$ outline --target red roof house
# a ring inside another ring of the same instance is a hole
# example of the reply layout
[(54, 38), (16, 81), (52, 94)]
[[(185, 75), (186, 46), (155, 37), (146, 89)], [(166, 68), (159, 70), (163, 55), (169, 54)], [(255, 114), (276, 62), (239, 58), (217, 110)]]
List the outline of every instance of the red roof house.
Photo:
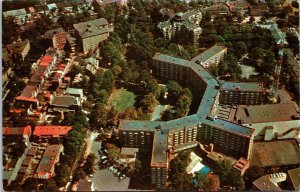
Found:
[(30, 138), (32, 134), (32, 130), (30, 125), (25, 126), (27, 127), (5, 127), (4, 126), (2, 136), (3, 134), (3, 139), (4, 143), (9, 143), (11, 141), (17, 141), (15, 140), (21, 141), (25, 141), (23, 142), (28, 143)]
[(33, 131), (33, 136), (38, 139), (45, 138), (56, 138), (63, 137), (68, 134), (69, 131), (73, 129), (72, 128), (71, 126), (36, 126), (34, 132)]

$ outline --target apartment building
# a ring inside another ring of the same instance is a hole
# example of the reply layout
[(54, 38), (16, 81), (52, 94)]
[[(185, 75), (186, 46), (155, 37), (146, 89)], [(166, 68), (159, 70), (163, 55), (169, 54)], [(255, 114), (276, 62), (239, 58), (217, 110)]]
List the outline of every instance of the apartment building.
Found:
[[(254, 130), (249, 128), (240, 126), (240, 125), (229, 123), (223, 120), (221, 124), (216, 121), (222, 121), (218, 119), (214, 119), (216, 120), (208, 121), (204, 122), (199, 132), (199, 142), (208, 144), (213, 143), (214, 145), (214, 151), (218, 151), (233, 157), (238, 158), (242, 157), (246, 159), (250, 159), (251, 155), (251, 151), (253, 144), (254, 139), (252, 134)], [(215, 124), (213, 121), (217, 122)]]
[(238, 105), (236, 104), (247, 105), (258, 105), (263, 104), (268, 102), (268, 97), (269, 93), (263, 88), (262, 84), (256, 83), (240, 83), (226, 82), (221, 85), (220, 98), (219, 100), (221, 104)]
[(175, 16), (164, 22), (159, 22), (158, 27), (161, 31), (162, 32), (165, 39), (169, 40), (173, 40), (178, 43), (181, 44), (189, 44), (197, 46), (199, 43), (200, 34), (202, 33), (202, 30), (199, 24), (202, 18), (202, 15), (200, 11), (194, 10), (192, 10), (185, 13), (180, 12), (175, 14)]
[(163, 186), (166, 186), (168, 175), (168, 170), (169, 166), (168, 159), (168, 147), (167, 132), (163, 130), (159, 129), (156, 129), (154, 134), (153, 143), (151, 162), (150, 168), (151, 166), (151, 184), (152, 188), (155, 188), (160, 189), (165, 187)]
[(211, 65), (218, 65), (220, 62), (224, 57), (227, 52), (227, 47), (219, 45), (215, 45), (206, 50), (202, 53), (195, 57), (190, 60), (193, 62), (195, 62), (201, 65), (205, 68), (207, 68)]
[(88, 54), (86, 53), (92, 52), (98, 48), (100, 42), (104, 41), (105, 40), (109, 37), (109, 33), (111, 32), (111, 28), (109, 25), (107, 20), (103, 18), (99, 18), (101, 19), (97, 19), (90, 21), (84, 22), (76, 24), (73, 25), (75, 29), (77, 38), (77, 40), (80, 44), (82, 50), (84, 54)]
[[(152, 147), (152, 157), (150, 165), (151, 169), (151, 187), (160, 189), (165, 187), (168, 173), (169, 154), (175, 153), (198, 146), (198, 142), (214, 145), (214, 150), (225, 155), (233, 157), (237, 159), (243, 158), (248, 161), (251, 157), (253, 142), (253, 129), (223, 120), (216, 117), (216, 107), (223, 96), (221, 91), (219, 82), (212, 77), (203, 66), (193, 62), (157, 53), (153, 58), (152, 66), (154, 75), (158, 77), (161, 81), (166, 82), (169, 80), (175, 80), (192, 87), (192, 90), (197, 97), (200, 98), (199, 107), (196, 114), (165, 122), (161, 121), (141, 121), (121, 120), (118, 129), (118, 134), (121, 145), (125, 147), (146, 148)], [(229, 86), (223, 83), (224, 86), (227, 91)], [(244, 101), (237, 99), (237, 103)], [(232, 91), (240, 91), (236, 89)]]

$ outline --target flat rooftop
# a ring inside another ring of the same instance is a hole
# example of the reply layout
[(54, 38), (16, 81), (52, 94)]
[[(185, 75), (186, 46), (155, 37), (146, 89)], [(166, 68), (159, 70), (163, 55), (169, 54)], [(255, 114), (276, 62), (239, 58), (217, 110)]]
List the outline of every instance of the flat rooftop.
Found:
[(281, 189), (272, 182), (270, 180), (268, 176), (266, 175), (264, 176), (263, 176), (253, 182), (253, 185), (261, 191), (282, 191)]
[(297, 110), (294, 105), (293, 103), (280, 103), (282, 104), (278, 104), (262, 105), (250, 106), (240, 105), (237, 110), (235, 115), (236, 119), (236, 120), (240, 120), (244, 123), (242, 124), (254, 123), (273, 122), (284, 121), (288, 121), (293, 120), (293, 115), (297, 115)]
[(154, 139), (152, 153), (151, 164), (158, 164), (159, 167), (159, 163), (160, 164), (164, 165), (168, 163), (167, 153), (166, 152), (168, 148), (168, 135), (167, 131), (160, 130), (156, 130), (154, 135)]
[(259, 83), (253, 83), (255, 82), (247, 83), (231, 82), (223, 82), (221, 85), (221, 89), (224, 90), (233, 90), (250, 91), (263, 91), (263, 86)]
[(203, 120), (203, 123), (207, 125), (213, 126), (224, 130), (229, 132), (241, 135), (248, 137), (249, 137), (253, 134), (254, 130), (254, 129), (237, 124), (227, 121), (221, 119), (209, 120), (211, 119), (207, 119)]
[(97, 19), (90, 21), (84, 22), (76, 24), (73, 25), (75, 29), (82, 38), (86, 38), (89, 37), (106, 33), (110, 32), (109, 31), (108, 27), (104, 27), (108, 25), (108, 21), (106, 19), (102, 18), (98, 19)]
[(277, 141), (259, 142), (254, 142), (251, 160), (250, 164), (253, 166), (254, 165), (261, 167), (287, 165), (300, 164), (300, 152), (299, 147), (296, 140), (275, 140)]
[(219, 45), (215, 45), (211, 47), (195, 57), (190, 60), (193, 62), (200, 62), (198, 63), (204, 62), (208, 60), (217, 54), (225, 49), (228, 49), (224, 46)]

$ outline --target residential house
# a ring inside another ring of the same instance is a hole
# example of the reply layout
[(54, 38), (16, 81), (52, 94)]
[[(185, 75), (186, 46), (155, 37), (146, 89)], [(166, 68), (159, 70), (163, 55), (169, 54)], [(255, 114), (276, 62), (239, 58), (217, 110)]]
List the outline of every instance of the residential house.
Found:
[(86, 98), (83, 93), (83, 89), (75, 88), (67, 88), (65, 92), (66, 95), (75, 96), (73, 97), (79, 98), (81, 103), (85, 101), (86, 99)]
[(16, 142), (24, 142), (27, 146), (29, 142), (29, 140), (32, 134), (32, 130), (30, 125), (25, 126), (27, 127), (4, 127), (2, 131), (3, 139), (3, 141), (4, 145), (13, 141)]
[(60, 155), (63, 151), (63, 145), (61, 144), (58, 144), (54, 145), (48, 145), (46, 148), (42, 158), (37, 168), (35, 175), (36, 178), (43, 179), (48, 179), (55, 176), (55, 166), (59, 161)]
[(128, 1), (129, 0), (97, 0), (95, 1), (99, 3), (99, 5), (102, 5), (114, 3), (117, 3), (121, 5), (127, 5)]
[(86, 70), (90, 71), (92, 74), (95, 74), (97, 69), (99, 68), (99, 60), (93, 57), (90, 57), (86, 59), (83, 61), (87, 64), (86, 66)]
[(59, 138), (65, 137), (68, 133), (68, 132), (72, 130), (72, 127), (70, 126), (36, 126), (33, 133), (33, 138), (35, 141), (44, 140), (59, 140)]
[(24, 24), (26, 20), (30, 15), (31, 14), (28, 14), (25, 8), (21, 8), (23, 9), (12, 10), (4, 12), (3, 13), (4, 19), (8, 18), (9, 17), (13, 17), (15, 22), (19, 25), (20, 25)]
[(43, 36), (43, 38), (47, 39), (52, 41), (52, 45), (53, 47), (58, 49), (63, 50), (66, 44), (67, 40), (67, 33), (62, 29), (64, 28), (58, 28), (56, 29), (48, 30)]
[(26, 41), (21, 41), (17, 42), (7, 45), (6, 46), (6, 47), (8, 51), (8, 52), (12, 57), (13, 58), (17, 56), (21, 56), (23, 60), (24, 60), (24, 59), (28, 53), (30, 49), (30, 41), (28, 40), (24, 40)]
[(79, 43), (84, 54), (95, 51), (98, 47), (100, 42), (101, 42), (107, 39), (112, 29), (109, 25), (107, 20), (103, 18), (99, 18), (101, 19), (97, 19), (90, 21), (84, 22), (76, 24), (73, 25), (76, 31), (76, 35)]
[(74, 112), (80, 108), (81, 104), (81, 99), (73, 96), (61, 95), (57, 95), (53, 97), (52, 97), (48, 111), (49, 112)]

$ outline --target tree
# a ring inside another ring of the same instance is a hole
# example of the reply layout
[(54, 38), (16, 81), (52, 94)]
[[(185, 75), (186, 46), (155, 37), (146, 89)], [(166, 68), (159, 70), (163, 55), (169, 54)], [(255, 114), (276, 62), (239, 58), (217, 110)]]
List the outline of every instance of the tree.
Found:
[(179, 153), (170, 163), (170, 168), (169, 179), (171, 182), (171, 187), (172, 189), (183, 190), (190, 190), (194, 189), (192, 182), (192, 176), (188, 174), (187, 175), (186, 168), (191, 161), (190, 158), (189, 153)]
[(149, 113), (153, 112), (153, 111), (155, 107), (158, 103), (158, 102), (155, 97), (152, 93), (150, 93), (146, 95), (145, 94), (142, 100), (140, 101), (140, 105), (144, 113)]
[(132, 107), (125, 109), (125, 111), (119, 115), (119, 119), (135, 120), (139, 119), (138, 118), (138, 113), (136, 109)]
[(68, 168), (67, 164), (62, 163), (60, 164), (55, 166), (55, 176), (54, 178), (56, 182), (56, 184), (58, 187), (62, 187), (66, 185), (68, 181), (69, 175)]
[(149, 78), (151, 79), (147, 79), (145, 83), (145, 93), (151, 93), (156, 97), (154, 98), (159, 98), (160, 94), (160, 87), (156, 80), (153, 78)]
[(196, 176), (198, 181), (198, 186), (199, 190), (204, 191), (217, 191), (219, 189), (220, 183), (219, 178), (217, 176), (210, 173), (207, 175), (198, 173)]
[(83, 169), (86, 174), (87, 175), (92, 174), (94, 172), (94, 168), (96, 157), (93, 153), (90, 153), (87, 157), (83, 166)]
[(53, 192), (58, 191), (58, 186), (57, 188), (56, 183), (54, 179), (52, 178), (44, 180), (44, 182), (41, 190), (46, 191), (51, 191)]
[(229, 161), (227, 160), (221, 160), (217, 162), (217, 165), (215, 170), (215, 174), (219, 176), (220, 180), (222, 186), (230, 186), (235, 187), (239, 190), (243, 190), (245, 188), (244, 183), (244, 181), (239, 171), (233, 167)]
[(119, 156), (120, 154), (120, 147), (119, 149), (116, 145), (109, 143), (107, 143), (106, 146), (108, 153), (109, 158), (113, 159), (114, 158)]
[(234, 53), (235, 53), (237, 57), (241, 57), (243, 54), (247, 53), (247, 46), (244, 42), (240, 41), (238, 41), (238, 42), (234, 44)]
[(79, 168), (75, 170), (73, 176), (73, 181), (71, 182), (75, 183), (81, 179), (84, 179), (86, 176), (84, 171), (83, 168)]
[(245, 173), (243, 177), (245, 181), (245, 183), (246, 189), (250, 189), (252, 185), (252, 181), (253, 182), (257, 179), (263, 176), (264, 175), (265, 175), (264, 169), (260, 168), (257, 166), (252, 166), (248, 168)]
[(79, 152), (81, 150), (84, 138), (82, 132), (75, 129), (71, 131), (70, 131), (67, 136), (64, 142), (64, 150), (67, 155), (70, 156), (71, 159), (75, 157)]

